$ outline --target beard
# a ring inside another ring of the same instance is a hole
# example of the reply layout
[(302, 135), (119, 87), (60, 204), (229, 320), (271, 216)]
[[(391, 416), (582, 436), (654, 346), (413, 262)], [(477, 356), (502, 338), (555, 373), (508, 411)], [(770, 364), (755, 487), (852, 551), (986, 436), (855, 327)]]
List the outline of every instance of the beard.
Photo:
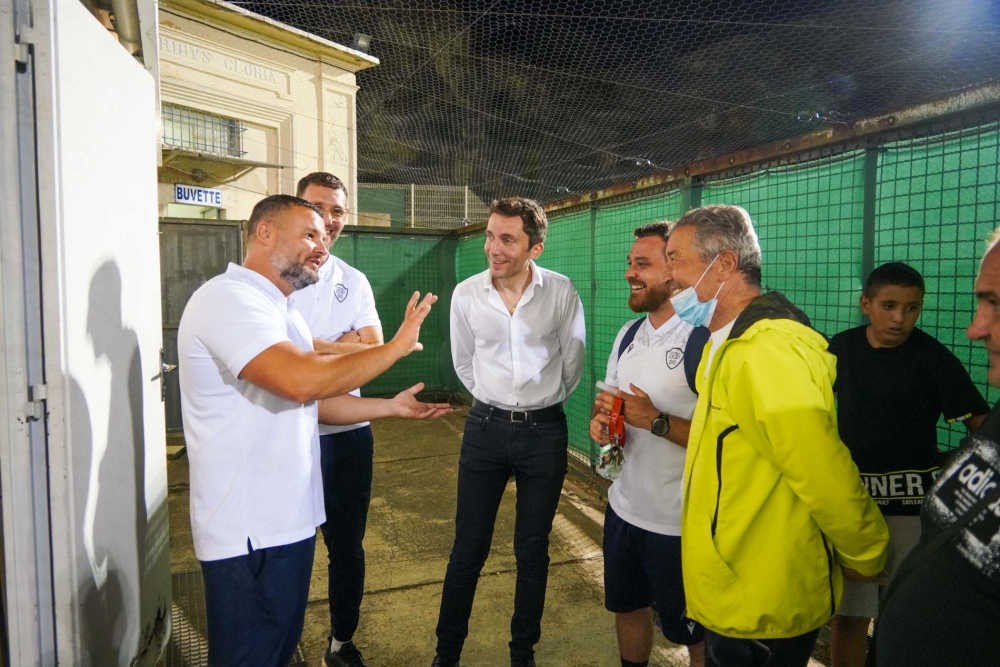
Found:
[(297, 262), (291, 258), (283, 257), (272, 257), (272, 263), (278, 271), (280, 277), (296, 290), (302, 289), (316, 283), (319, 278), (318, 272), (314, 270), (303, 262)]
[(281, 271), (280, 276), (296, 290), (302, 289), (316, 283), (319, 277), (317, 272), (303, 264), (294, 264)]
[(638, 313), (653, 312), (659, 309), (671, 296), (671, 289), (669, 285), (665, 284), (653, 285), (647, 284), (644, 291), (641, 295), (631, 294), (628, 301), (629, 308), (634, 312)]

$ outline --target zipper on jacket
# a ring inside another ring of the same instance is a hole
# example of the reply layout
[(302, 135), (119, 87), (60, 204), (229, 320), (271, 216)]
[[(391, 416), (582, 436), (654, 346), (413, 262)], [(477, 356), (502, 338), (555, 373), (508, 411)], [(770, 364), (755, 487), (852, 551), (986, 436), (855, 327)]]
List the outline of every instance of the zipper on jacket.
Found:
[(827, 544), (825, 536), (821, 532), (821, 538), (823, 542), (824, 549), (826, 553), (828, 565), (828, 578), (831, 600), (831, 615), (836, 614), (836, 605), (833, 581), (833, 557), (830, 549)]
[(738, 425), (732, 425), (721, 432), (717, 439), (716, 462), (718, 487), (717, 490), (717, 499), (716, 506), (711, 525), (711, 537), (715, 537), (721, 500), (722, 476), (722, 460), (724, 439), (732, 432), (738, 428)]

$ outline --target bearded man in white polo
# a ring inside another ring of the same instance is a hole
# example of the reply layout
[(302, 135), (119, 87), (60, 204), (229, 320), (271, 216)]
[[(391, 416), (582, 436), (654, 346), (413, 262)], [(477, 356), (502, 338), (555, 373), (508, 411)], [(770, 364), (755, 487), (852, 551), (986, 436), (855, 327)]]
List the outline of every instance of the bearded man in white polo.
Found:
[[(383, 373), (398, 360), (419, 348), (419, 328), (437, 297), (429, 294), (418, 304), (414, 294), (397, 335), (386, 345), (344, 356), (314, 352), (310, 331), (294, 307), (293, 292), (315, 282), (325, 256), (323, 220), (316, 206), (296, 197), (274, 194), (255, 205), (248, 224), (249, 247), (243, 267), (231, 264), (225, 273), (207, 282), (193, 294), (182, 316), (178, 336), (179, 366), (185, 438), (190, 459), (191, 516), (195, 553), (201, 563), (205, 589), (210, 664), (214, 667), (260, 666), (287, 667), (301, 634), (314, 554), (316, 529), (325, 519), (319, 460), (318, 420), (337, 421), (337, 405), (348, 408), (345, 420), (367, 419), (380, 414), (370, 400), (344, 395)], [(418, 404), (411, 394), (393, 399), (406, 417), (427, 414), (428, 406)], [(332, 404), (319, 407), (318, 400), (332, 398)]]
[(606, 387), (596, 398), (590, 430), (591, 438), (603, 445), (611, 444), (608, 427), (615, 396), (607, 391), (614, 387), (625, 405), (621, 412), (627, 425), (622, 471), (609, 489), (603, 536), (605, 607), (615, 613), (615, 624), (622, 667), (647, 667), (653, 646), (652, 608), (658, 613), (661, 631), (669, 641), (688, 647), (691, 667), (704, 667), (703, 627), (687, 618), (681, 562), (681, 483), (690, 424), (696, 403), (695, 375), (709, 331), (703, 327), (695, 328), (678, 317), (669, 299), (676, 287), (666, 255), (670, 224), (659, 221), (636, 229), (624, 276), (629, 286), (629, 309), (645, 316), (626, 322), (617, 335), (607, 364)]

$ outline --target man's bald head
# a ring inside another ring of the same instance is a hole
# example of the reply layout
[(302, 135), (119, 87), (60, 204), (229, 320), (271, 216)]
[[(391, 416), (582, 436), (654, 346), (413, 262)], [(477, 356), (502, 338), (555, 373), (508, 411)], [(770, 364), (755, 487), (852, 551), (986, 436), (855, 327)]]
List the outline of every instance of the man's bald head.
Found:
[(987, 380), (990, 385), (1000, 388), (1000, 228), (989, 238), (987, 250), (980, 265), (974, 288), (977, 305), (975, 316), (966, 333), (969, 339), (983, 342), (988, 354), (990, 366), (987, 372)]

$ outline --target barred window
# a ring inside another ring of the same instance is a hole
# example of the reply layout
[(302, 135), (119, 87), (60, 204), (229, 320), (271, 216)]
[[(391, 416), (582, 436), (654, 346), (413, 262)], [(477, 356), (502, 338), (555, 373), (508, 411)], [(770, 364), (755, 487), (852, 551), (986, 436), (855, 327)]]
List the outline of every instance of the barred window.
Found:
[(162, 109), (163, 144), (168, 147), (192, 150), (205, 153), (236, 157), (241, 157), (246, 153), (243, 149), (243, 135), (245, 127), (242, 121), (210, 113), (164, 103)]

